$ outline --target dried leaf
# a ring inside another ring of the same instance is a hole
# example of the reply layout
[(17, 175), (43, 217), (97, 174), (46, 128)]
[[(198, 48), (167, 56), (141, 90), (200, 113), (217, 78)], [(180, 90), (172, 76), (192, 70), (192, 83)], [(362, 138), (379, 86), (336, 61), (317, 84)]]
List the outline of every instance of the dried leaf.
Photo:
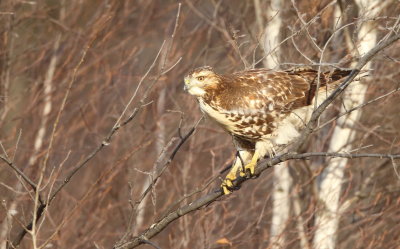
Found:
[(220, 238), (222, 239), (219, 239), (215, 242), (218, 244), (224, 245), (229, 244), (227, 245), (232, 245), (232, 244), (229, 240), (225, 238)]

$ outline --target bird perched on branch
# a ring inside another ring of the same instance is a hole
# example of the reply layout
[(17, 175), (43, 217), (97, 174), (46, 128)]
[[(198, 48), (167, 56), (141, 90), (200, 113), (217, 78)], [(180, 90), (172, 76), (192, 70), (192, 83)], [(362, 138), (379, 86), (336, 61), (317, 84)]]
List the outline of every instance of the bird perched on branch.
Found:
[(254, 174), (257, 161), (267, 155), (271, 157), (275, 155), (277, 150), (282, 149), (296, 139), (309, 120), (316, 100), (318, 104), (322, 103), (333, 89), (337, 87), (352, 70), (336, 70), (320, 73), (310, 68), (301, 68), (282, 71), (275, 71), (267, 69), (255, 69), (228, 74), (218, 74), (210, 66), (206, 66), (191, 70), (184, 79), (185, 84), (184, 88), (198, 99), (201, 110), (224, 129), (231, 134), (238, 153), (235, 161), (230, 171), (221, 186), (225, 195), (232, 191), (233, 182), (238, 175), (245, 176), (248, 170), (252, 176)]

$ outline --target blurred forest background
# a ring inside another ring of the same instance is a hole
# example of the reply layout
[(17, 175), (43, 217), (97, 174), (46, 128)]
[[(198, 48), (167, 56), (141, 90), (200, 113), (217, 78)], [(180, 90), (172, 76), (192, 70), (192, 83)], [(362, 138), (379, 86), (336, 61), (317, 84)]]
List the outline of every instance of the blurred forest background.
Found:
[[(39, 0), (35, 1), (3, 0), (0, 4), (0, 195), (0, 248), (63, 248), (111, 248), (120, 242), (138, 235), (171, 210), (188, 203), (219, 187), (224, 174), (220, 171), (232, 162), (235, 152), (230, 136), (207, 119), (199, 122), (194, 132), (181, 147), (176, 147), (202, 116), (195, 99), (183, 92), (183, 77), (192, 68), (210, 64), (217, 72), (229, 73), (254, 67), (265, 67), (274, 53), (277, 69), (308, 65), (328, 71), (332, 66), (348, 68), (361, 56), (354, 53), (359, 29), (365, 21), (379, 41), (391, 32), (398, 32), (400, 5), (398, 0), (363, 1), (294, 0), (290, 1), (252, 0), (185, 0), (181, 1), (141, 0), (128, 1), (112, 0)], [(313, 238), (317, 230), (316, 217), (321, 208), (319, 204), (320, 178), (330, 158), (317, 157), (310, 160), (291, 161), (288, 167), (291, 179), (289, 190), (289, 215), (279, 233), (272, 235), (274, 174), (271, 168), (258, 178), (247, 182), (238, 191), (198, 210), (181, 217), (150, 240), (160, 248), (313, 248)], [(364, 158), (347, 160), (342, 177), (339, 204), (347, 206), (341, 211), (335, 248), (397, 248), (400, 243), (400, 180), (395, 159)], [(400, 45), (399, 41), (373, 58), (364, 102), (383, 96), (378, 100), (362, 108), (362, 115), (350, 126), (356, 135), (352, 142), (355, 153), (400, 153), (400, 96), (397, 91), (400, 81)], [(303, 150), (309, 152), (327, 152), (336, 123), (335, 119), (313, 133)], [(325, 113), (320, 125), (341, 113), (341, 98)], [(278, 32), (270, 36), (266, 29), (278, 14), (281, 21)], [(267, 49), (270, 37), (278, 40), (276, 50)], [(370, 18), (359, 15), (372, 9), (376, 10)], [(35, 220), (27, 231), (22, 228)], [(155, 248), (151, 244), (140, 248)], [(156, 185), (149, 184), (157, 177)]]

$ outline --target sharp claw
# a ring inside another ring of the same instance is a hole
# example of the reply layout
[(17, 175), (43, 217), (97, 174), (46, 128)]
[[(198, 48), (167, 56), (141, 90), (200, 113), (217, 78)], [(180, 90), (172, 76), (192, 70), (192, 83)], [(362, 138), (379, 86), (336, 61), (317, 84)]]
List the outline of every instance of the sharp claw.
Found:
[[(256, 151), (255, 154), (254, 154), (252, 159), (250, 163), (248, 163), (245, 167), (244, 166), (245, 170), (249, 170), (250, 171), (250, 175), (254, 175), (255, 171), (255, 168), (257, 164), (258, 158), (258, 154)], [(245, 176), (245, 173), (244, 174)]]
[(225, 179), (221, 185), (224, 195), (229, 195), (229, 194), (233, 192), (229, 189), (233, 186), (232, 180), (231, 182), (231, 179)]
[(240, 177), (246, 177), (248, 176), (247, 171), (249, 171), (251, 177), (252, 176), (253, 176), (255, 171), (254, 166), (250, 166), (246, 165), (245, 169), (239, 173)]
[(222, 186), (222, 190), (224, 194), (224, 195), (228, 195), (232, 193), (231, 192), (226, 186)]
[(253, 163), (249, 163), (251, 164), (246, 165), (245, 169), (250, 171), (250, 174), (253, 175), (254, 175), (255, 171), (255, 165)]

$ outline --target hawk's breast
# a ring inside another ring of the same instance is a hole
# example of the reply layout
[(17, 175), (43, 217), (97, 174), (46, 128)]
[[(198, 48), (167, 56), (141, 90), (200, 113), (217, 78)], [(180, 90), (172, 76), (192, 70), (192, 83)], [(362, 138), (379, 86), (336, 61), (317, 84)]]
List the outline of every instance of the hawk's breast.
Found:
[(275, 121), (274, 113), (268, 112), (262, 109), (257, 110), (253, 109), (252, 110), (244, 109), (237, 109), (227, 110), (222, 108), (216, 103), (211, 102), (209, 103), (205, 102), (203, 99), (199, 99), (200, 106), (202, 111), (219, 124), (226, 130), (231, 133), (248, 140), (252, 141), (261, 139), (267, 136), (273, 132), (275, 126), (274, 119)]

